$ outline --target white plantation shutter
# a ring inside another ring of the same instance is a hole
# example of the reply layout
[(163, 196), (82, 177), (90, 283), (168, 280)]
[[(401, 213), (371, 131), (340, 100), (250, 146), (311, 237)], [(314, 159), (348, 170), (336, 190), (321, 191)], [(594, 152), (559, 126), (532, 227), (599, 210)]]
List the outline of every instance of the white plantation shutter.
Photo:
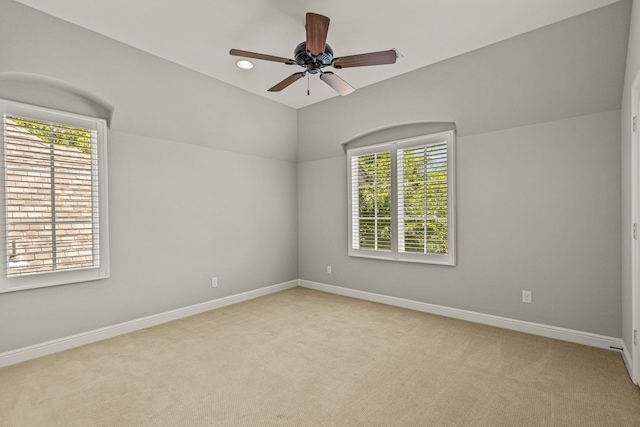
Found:
[(442, 142), (434, 144), (408, 148), (398, 150), (398, 248), (399, 252), (430, 254), (448, 254), (448, 190), (447, 167), (447, 142)]
[(3, 279), (0, 284), (0, 291), (54, 285), (108, 277), (108, 266), (104, 259), (106, 244), (106, 216), (100, 211), (107, 195), (101, 195), (101, 183), (106, 175), (100, 169), (106, 165), (104, 161), (104, 125), (102, 121), (43, 110), (9, 105), (3, 115), (3, 143), (4, 165), (3, 176), (4, 248), (2, 260)]
[(352, 201), (351, 220), (352, 225), (351, 230), (354, 249), (364, 249), (380, 251), (389, 251), (391, 247), (391, 158), (390, 151), (352, 156), (351, 178), (352, 186), (351, 197)]
[(453, 130), (430, 135), (366, 147), (347, 149), (349, 181), (349, 255), (405, 261), (455, 265), (455, 244), (454, 149), (455, 135)]

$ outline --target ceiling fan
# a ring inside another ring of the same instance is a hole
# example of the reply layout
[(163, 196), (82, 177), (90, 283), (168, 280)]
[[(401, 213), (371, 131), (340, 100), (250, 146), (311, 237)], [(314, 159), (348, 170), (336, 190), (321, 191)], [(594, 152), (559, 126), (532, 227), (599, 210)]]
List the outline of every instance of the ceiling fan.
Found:
[(326, 67), (331, 66), (337, 69), (388, 64), (395, 64), (397, 57), (397, 52), (393, 49), (384, 51), (353, 55), (335, 58), (333, 51), (326, 41), (330, 21), (328, 17), (313, 13), (306, 13), (306, 40), (298, 44), (294, 51), (295, 59), (291, 59), (234, 49), (229, 50), (231, 55), (283, 63), (289, 65), (298, 65), (305, 70), (292, 74), (268, 90), (272, 92), (279, 92), (301, 78), (308, 74), (321, 74), (319, 78), (343, 96), (351, 93), (356, 89), (331, 71), (322, 71)]

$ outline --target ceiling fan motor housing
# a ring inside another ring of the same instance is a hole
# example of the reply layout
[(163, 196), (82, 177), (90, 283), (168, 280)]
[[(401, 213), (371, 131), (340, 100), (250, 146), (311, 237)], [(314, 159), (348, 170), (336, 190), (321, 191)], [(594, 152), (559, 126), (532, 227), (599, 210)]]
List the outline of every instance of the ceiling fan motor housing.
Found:
[(306, 47), (306, 42), (302, 41), (294, 50), (294, 56), (296, 64), (306, 69), (310, 74), (316, 74), (320, 69), (330, 65), (333, 59), (333, 51), (329, 45), (325, 43), (325, 48), (322, 54), (315, 58), (309, 53)]

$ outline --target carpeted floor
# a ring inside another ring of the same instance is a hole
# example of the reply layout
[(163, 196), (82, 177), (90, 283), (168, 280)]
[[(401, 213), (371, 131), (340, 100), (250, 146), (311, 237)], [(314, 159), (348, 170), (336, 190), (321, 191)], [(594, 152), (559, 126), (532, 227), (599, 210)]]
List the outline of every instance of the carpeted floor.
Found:
[(618, 353), (299, 288), (293, 289), (24, 363), (0, 369), (0, 427), (185, 426), (627, 426), (640, 426), (640, 389), (633, 385)]

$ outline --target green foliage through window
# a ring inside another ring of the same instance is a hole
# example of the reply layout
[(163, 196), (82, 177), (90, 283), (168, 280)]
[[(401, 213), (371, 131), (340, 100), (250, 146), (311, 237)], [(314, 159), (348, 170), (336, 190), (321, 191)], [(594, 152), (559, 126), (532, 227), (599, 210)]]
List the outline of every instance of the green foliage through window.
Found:
[(41, 141), (61, 145), (78, 147), (84, 154), (91, 155), (91, 131), (86, 129), (27, 118), (12, 116), (6, 116), (10, 120), (16, 125), (28, 130), (29, 133), (38, 137)]
[(358, 233), (359, 247), (365, 249), (390, 250), (391, 246), (391, 161), (389, 152), (383, 152), (358, 157), (358, 218), (359, 228)]
[(349, 256), (455, 266), (456, 261), (455, 198), (455, 130), (450, 130), (367, 146), (361, 140), (354, 143), (362, 145), (347, 149), (349, 180)]
[(439, 144), (400, 150), (399, 155), (401, 159), (399, 167), (399, 209), (400, 235), (399, 250), (403, 252), (410, 252), (430, 254), (448, 254), (448, 216), (447, 161), (446, 144)]

